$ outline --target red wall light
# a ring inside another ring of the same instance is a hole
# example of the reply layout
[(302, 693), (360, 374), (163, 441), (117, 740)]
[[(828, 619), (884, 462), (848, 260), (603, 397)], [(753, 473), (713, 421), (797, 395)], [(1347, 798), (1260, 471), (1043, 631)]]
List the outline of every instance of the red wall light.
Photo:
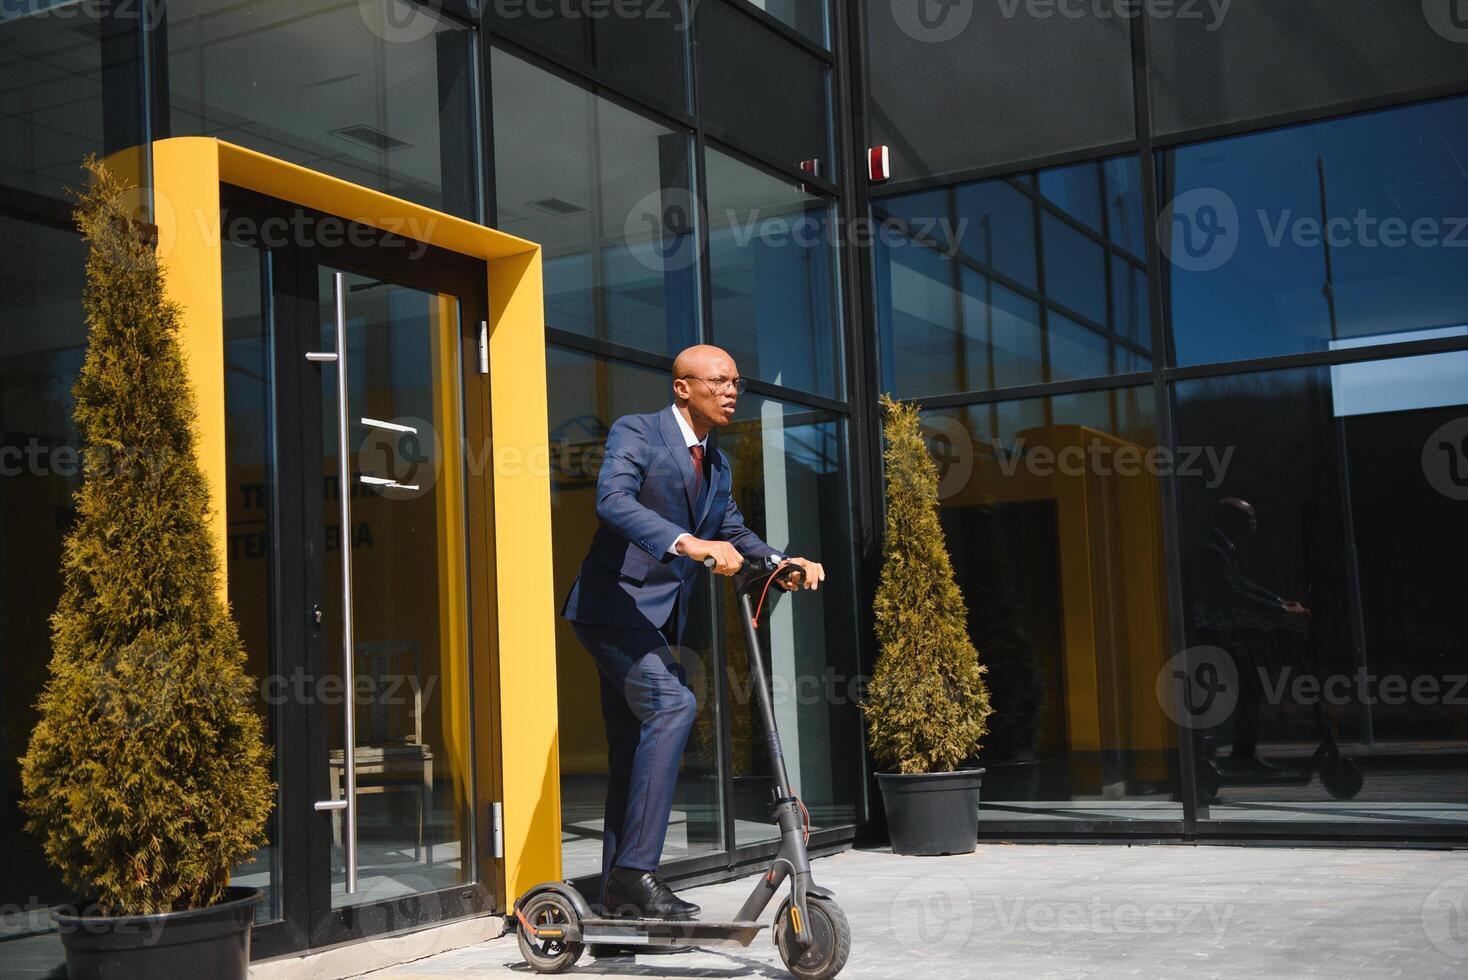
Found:
[(869, 149), (868, 153), (869, 173), (869, 180), (874, 183), (886, 181), (891, 177), (889, 146), (885, 145), (879, 145)]

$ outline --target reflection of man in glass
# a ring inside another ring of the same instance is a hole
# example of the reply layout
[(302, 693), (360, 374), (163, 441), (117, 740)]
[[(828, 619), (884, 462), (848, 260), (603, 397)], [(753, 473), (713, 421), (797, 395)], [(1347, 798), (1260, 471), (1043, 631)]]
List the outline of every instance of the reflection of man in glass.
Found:
[(1233, 744), (1229, 758), (1216, 760), (1220, 768), (1245, 772), (1268, 772), (1276, 768), (1255, 757), (1263, 690), (1260, 671), (1267, 668), (1271, 638), (1282, 630), (1292, 631), (1304, 629), (1310, 613), (1301, 603), (1283, 598), (1244, 574), (1239, 557), (1239, 545), (1257, 533), (1258, 521), (1255, 508), (1245, 500), (1228, 496), (1215, 503), (1213, 525), (1208, 540), (1195, 549), (1190, 568), (1195, 627), (1200, 639), (1226, 649), (1235, 660), (1240, 687), (1234, 715)]

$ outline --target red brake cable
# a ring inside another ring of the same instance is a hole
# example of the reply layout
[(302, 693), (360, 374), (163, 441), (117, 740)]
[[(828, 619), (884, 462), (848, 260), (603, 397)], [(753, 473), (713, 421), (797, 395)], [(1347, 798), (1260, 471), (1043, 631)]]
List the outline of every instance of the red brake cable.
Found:
[(780, 563), (767, 579), (766, 583), (761, 593), (752, 621), (753, 628), (758, 629), (760, 617), (766, 597), (771, 585), (779, 576), (780, 571), (792, 563), (787, 559)]

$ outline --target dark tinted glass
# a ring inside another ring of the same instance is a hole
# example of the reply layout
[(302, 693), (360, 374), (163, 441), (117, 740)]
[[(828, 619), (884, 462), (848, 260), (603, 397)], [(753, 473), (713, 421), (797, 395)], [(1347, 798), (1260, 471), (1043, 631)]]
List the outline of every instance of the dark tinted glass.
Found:
[(894, 180), (942, 175), (1121, 143), (1135, 136), (1130, 19), (1117, 15), (1110, 3), (938, 2), (911, 0), (861, 0), (864, 6), (869, 143), (890, 145)]
[(827, 46), (826, 0), (747, 0), (754, 6), (763, 10), (818, 44)]
[(1154, 125), (1165, 133), (1256, 119), (1463, 82), (1467, 65), (1468, 19), (1459, 0), (1288, 0), (1245, 0), (1241, 2), (1156, 5), (1177, 15), (1149, 18), (1148, 46)]
[(435, 6), (392, 0), (250, 0), (221, 7), (212, 0), (172, 0), (168, 5), (168, 78), (171, 133), (215, 137), (453, 214), (472, 217), (477, 213), (475, 120), (472, 61), (473, 31), (436, 13)]
[[(102, 21), (97, 16), (102, 4), (83, 3), (63, 5), (12, 3), (0, 6), (0, 183), (60, 199), (66, 186), (77, 186), (84, 178), (79, 164), (88, 152), (104, 152), (104, 104), (127, 95), (113, 91), (110, 96), (103, 83), (104, 46)], [(106, 44), (107, 60), (115, 68), (136, 48), (131, 35), (114, 37)], [(113, 105), (114, 119), (128, 115), (123, 105)], [(118, 147), (137, 144), (138, 139), (118, 137)], [(19, 11), (39, 6), (39, 11), (22, 16)], [(136, 27), (135, 18), (120, 26)]]
[[(1468, 719), (1462, 652), (1468, 609), (1462, 600), (1462, 557), (1468, 546), (1468, 409), (1468, 353), (1453, 353), (1189, 381), (1176, 386), (1178, 443), (1227, 459), (1221, 478), (1182, 480), (1179, 485), (1188, 650), (1174, 665), (1180, 673), (1173, 692), (1178, 718), (1198, 741), (1201, 817), (1218, 820), (1463, 821), (1468, 764), (1460, 748)], [(1332, 743), (1351, 766), (1310, 767), (1314, 752)], [(1296, 786), (1268, 782), (1270, 769), (1299, 776)]]
[[(883, 387), (906, 396), (921, 396), (1151, 370), (1146, 267), (1130, 246), (1144, 252), (1139, 235), (1141, 202), (1135, 156), (1075, 165), (1038, 173), (1038, 182), (1023, 175), (881, 198), (873, 202), (873, 215), (880, 223), (873, 248)], [(1043, 258), (1044, 292), (1038, 290), (1037, 244)]]
[(554, 3), (535, 0), (491, 0), (480, 5), (492, 30), (526, 37), (549, 46), (569, 58), (602, 71), (618, 81), (673, 107), (686, 108), (685, 48), (687, 35), (687, 4), (680, 2), (633, 2), (609, 3), (604, 0), (558, 0)]
[[(43, 853), (43, 841), (24, 830), (25, 818), (17, 805), (23, 796), (19, 760), (27, 748), (37, 717), (34, 706), (49, 675), (51, 640), (50, 618), (62, 591), (62, 542), (75, 517), (72, 496), (81, 483), (79, 439), (73, 420), (72, 389), (81, 366), (86, 335), (81, 300), (86, 252), (81, 239), (74, 234), (0, 216), (0, 323), (5, 324), (0, 351), (0, 577), (0, 640), (7, 677), (0, 690), (0, 789), (0, 839), (5, 840), (6, 870), (0, 877), (0, 902), (17, 911), (5, 916), (5, 966), (22, 963), (36, 975), (64, 975), (61, 944), (46, 913), (47, 907), (75, 900)], [(21, 939), (28, 932), (47, 934)]]
[[(856, 617), (844, 424), (833, 416), (746, 393), (740, 400), (735, 420), (718, 434), (719, 447), (731, 460), (734, 499), (752, 529), (776, 549), (822, 562), (828, 578), (819, 591), (788, 596), (775, 607), (759, 637), (771, 681), (772, 701), (790, 781), (810, 811), (813, 828), (849, 825), (860, 819), (862, 792), (859, 768), (846, 763), (862, 745), (862, 723), (857, 701), (860, 681), (855, 632)], [(740, 845), (779, 836), (768, 816), (773, 783), (769, 774), (769, 751), (749, 677), (747, 652), (734, 591), (720, 581), (715, 592), (722, 605), (723, 638), (728, 677), (736, 840)]]
[(696, 7), (700, 104), (705, 121), (727, 132), (747, 144), (793, 166), (810, 159), (820, 160), (820, 174), (832, 180), (836, 174), (830, 154), (827, 67), (818, 59), (736, 9), (725, 0), (705, 0)]
[(714, 341), (734, 355), (742, 375), (834, 397), (841, 392), (840, 326), (836, 288), (832, 203), (709, 147), (706, 158)]
[(668, 129), (496, 48), (492, 55), (494, 122), (499, 139), (495, 156), (498, 227), (543, 245), (547, 326), (671, 355), (695, 341), (698, 314), (695, 225), (691, 193), (688, 134)]
[(1373, 345), (1418, 338), (1468, 334), (1468, 182), (1461, 162), (1468, 158), (1468, 99), (1462, 97), (1183, 147), (1160, 156), (1165, 221), (1162, 242), (1170, 284), (1170, 315), (1178, 364), (1184, 365)]
[(1154, 678), (1168, 658), (1168, 621), (1157, 470), (1145, 462), (1156, 443), (1150, 387), (973, 406), (924, 414), (926, 434), (939, 469), (940, 517), (969, 614), (969, 632), (981, 654), (994, 712), (981, 754), (986, 771), (981, 819), (993, 821), (1178, 820), (1175, 728), (1153, 693)]

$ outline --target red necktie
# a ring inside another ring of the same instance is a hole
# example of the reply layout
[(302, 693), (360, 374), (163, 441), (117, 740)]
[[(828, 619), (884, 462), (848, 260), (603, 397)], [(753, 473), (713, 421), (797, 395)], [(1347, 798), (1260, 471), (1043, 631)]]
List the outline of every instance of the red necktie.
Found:
[(698, 499), (701, 493), (701, 486), (703, 475), (704, 446), (695, 444), (688, 448), (692, 458), (694, 473), (694, 499)]

